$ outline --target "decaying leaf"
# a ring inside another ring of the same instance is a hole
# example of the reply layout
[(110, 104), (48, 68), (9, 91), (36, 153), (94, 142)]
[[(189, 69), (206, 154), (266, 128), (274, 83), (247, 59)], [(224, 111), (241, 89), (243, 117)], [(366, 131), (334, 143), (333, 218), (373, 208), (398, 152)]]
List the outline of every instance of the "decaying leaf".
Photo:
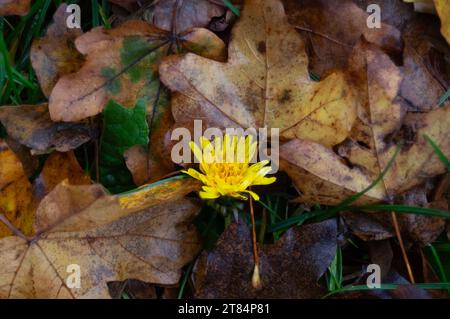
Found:
[[(42, 200), (36, 214), (35, 230), (39, 236), (29, 240), (16, 236), (8, 237), (0, 240), (0, 298), (108, 298), (107, 281), (124, 280), (131, 277), (156, 284), (176, 284), (179, 280), (181, 268), (198, 252), (199, 242), (195, 229), (190, 220), (198, 213), (198, 207), (188, 200), (181, 198), (191, 187), (186, 182), (175, 179), (152, 186), (147, 189), (147, 197), (134, 206), (122, 207), (118, 197), (107, 195), (101, 185), (91, 185), (73, 186), (63, 182)], [(71, 289), (66, 286), (67, 267), (72, 264), (79, 264), (81, 271), (82, 286), (78, 289)], [(165, 204), (166, 199), (172, 201), (170, 206)]]
[[(2, 214), (17, 228), (27, 235), (31, 235), (33, 231), (32, 226), (34, 221), (35, 203), (32, 194), (31, 185), (26, 175), (18, 158), (9, 148), (3, 140), (0, 140), (0, 214)], [(0, 221), (0, 238), (12, 235), (12, 232), (4, 225)]]
[(0, 16), (15, 15), (22, 15), (22, 16), (27, 14), (30, 8), (30, 4), (31, 0), (0, 0)]
[(33, 191), (35, 198), (41, 199), (63, 181), (67, 180), (70, 185), (87, 185), (91, 184), (91, 179), (80, 166), (73, 152), (71, 151), (66, 153), (54, 152), (47, 158), (40, 174), (33, 182)]
[(425, 15), (420, 15), (409, 22), (403, 34), (405, 46), (403, 54), (404, 75), (399, 93), (406, 102), (405, 104), (408, 110), (414, 112), (426, 112), (437, 107), (441, 98), (450, 86), (450, 49), (446, 42), (441, 37), (439, 33), (438, 21), (431, 16)]
[(201, 118), (207, 127), (279, 128), (282, 136), (288, 138), (305, 138), (317, 141), (326, 145), (333, 145), (342, 141), (348, 134), (356, 115), (356, 106), (353, 93), (345, 78), (344, 74), (339, 72), (333, 73), (319, 83), (310, 81), (308, 71), (308, 60), (305, 50), (305, 44), (301, 37), (287, 21), (282, 4), (277, 0), (250, 0), (245, 2), (241, 17), (232, 31), (228, 62), (222, 63), (206, 59), (192, 54), (168, 57), (160, 66), (160, 75), (163, 82), (173, 91), (179, 92), (172, 97), (172, 110), (176, 123), (186, 123)]
[(318, 298), (324, 294), (324, 290), (317, 282), (327, 269), (334, 257), (337, 246), (337, 233), (336, 220), (331, 219), (320, 223), (291, 228), (274, 245), (265, 245), (259, 247), (262, 286), (262, 290), (255, 290), (250, 283), (253, 269), (253, 259), (249, 226), (241, 221), (228, 227), (219, 239), (214, 250), (209, 253), (204, 252), (199, 258), (194, 270), (194, 284), (197, 298)]
[(139, 98), (146, 98), (148, 103), (148, 113), (152, 115), (154, 104), (158, 102), (160, 92), (160, 84), (157, 74), (158, 64), (162, 57), (172, 52), (180, 50), (188, 50), (192, 49), (196, 52), (212, 58), (220, 58), (223, 53), (223, 43), (217, 36), (205, 29), (195, 29), (176, 36), (176, 44), (170, 34), (154, 27), (143, 21), (128, 21), (114, 29), (95, 28), (76, 39), (75, 43), (78, 50), (86, 56), (86, 61), (80, 71), (61, 77), (52, 92), (49, 101), (49, 108), (52, 121), (77, 121), (100, 113), (110, 98), (127, 107), (133, 107)]
[(74, 40), (83, 33), (79, 28), (68, 28), (66, 20), (69, 13), (66, 13), (67, 4), (63, 3), (58, 8), (53, 17), (53, 22), (48, 28), (45, 34), (42, 38), (35, 39), (31, 47), (30, 55), (30, 59), (43, 93), (48, 97), (57, 81), (62, 76), (77, 71), (81, 66), (83, 61), (83, 57), (75, 48)]
[(13, 138), (20, 143), (30, 148), (33, 154), (37, 154), (48, 153), (54, 150), (65, 152), (72, 150), (87, 142), (95, 135), (95, 129), (86, 122), (78, 123), (70, 123), (54, 122), (50, 119), (47, 104), (42, 104), (38, 105), (4, 106), (0, 107), (0, 121), (6, 129), (9, 136)]
[[(335, 204), (343, 200), (351, 192), (361, 191), (380, 175), (395, 154), (397, 140), (405, 139), (409, 144), (402, 149), (391, 168), (381, 182), (364, 196), (380, 200), (406, 191), (432, 177), (445, 172), (445, 167), (424, 138), (425, 134), (431, 137), (439, 146), (446, 155), (450, 155), (449, 131), (450, 126), (449, 105), (419, 115), (412, 113), (407, 114), (402, 100), (398, 98), (398, 92), (403, 77), (400, 69), (390, 60), (388, 56), (367, 42), (363, 42), (355, 52), (351, 63), (355, 77), (354, 86), (361, 88), (358, 90), (362, 103), (358, 111), (358, 119), (348, 140), (338, 147), (338, 155), (332, 151), (312, 142), (299, 140), (290, 142), (280, 147), (280, 157), (288, 163), (285, 169), (290, 174), (298, 188), (304, 193), (306, 200), (312, 198), (324, 204)], [(405, 136), (407, 131), (414, 136)]]
[(177, 33), (183, 32), (196, 27), (206, 27), (213, 17), (217, 17), (222, 16), (225, 12), (225, 6), (218, 5), (217, 2), (206, 0), (185, 0), (181, 1), (177, 0), (166, 0), (164, 1), (158, 1), (152, 6), (146, 9), (144, 16), (146, 20), (162, 30), (171, 31)]
[[(380, 28), (367, 28), (367, 21), (369, 14), (366, 10), (359, 7), (351, 0), (332, 1), (328, 0), (283, 0), (291, 24), (301, 31), (309, 48), (309, 67), (316, 74), (322, 77), (328, 74), (335, 68), (347, 68), (348, 58), (352, 51), (353, 46), (358, 42), (361, 36), (365, 37), (368, 41), (374, 43), (387, 51), (394, 52), (400, 52), (402, 48), (400, 31), (388, 24), (382, 23)], [(381, 7), (383, 17), (387, 13), (387, 8)]]

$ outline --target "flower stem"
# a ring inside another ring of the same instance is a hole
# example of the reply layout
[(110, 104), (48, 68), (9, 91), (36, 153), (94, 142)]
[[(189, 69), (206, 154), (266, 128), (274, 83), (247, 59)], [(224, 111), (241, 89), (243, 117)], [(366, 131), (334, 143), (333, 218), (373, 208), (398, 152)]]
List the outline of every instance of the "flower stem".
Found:
[(252, 226), (252, 240), (253, 248), (254, 264), (254, 268), (252, 278), (252, 284), (253, 288), (257, 289), (261, 289), (262, 285), (260, 275), (259, 257), (258, 252), (256, 234), (256, 229), (254, 213), (252, 196), (249, 196), (249, 201), (250, 211)]

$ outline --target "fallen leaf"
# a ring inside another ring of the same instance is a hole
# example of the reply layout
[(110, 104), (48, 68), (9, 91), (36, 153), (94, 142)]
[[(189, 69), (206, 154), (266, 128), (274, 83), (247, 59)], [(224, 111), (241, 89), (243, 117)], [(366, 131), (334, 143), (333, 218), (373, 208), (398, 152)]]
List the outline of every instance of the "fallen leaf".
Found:
[(445, 0), (434, 0), (435, 7), (438, 14), (441, 20), (441, 31), (442, 35), (446, 38), (447, 41), (450, 45), (450, 7), (447, 1)]
[(158, 1), (152, 6), (148, 8), (144, 14), (144, 18), (149, 22), (153, 24), (160, 29), (177, 33), (183, 32), (195, 27), (206, 27), (210, 22), (213, 17), (218, 17), (224, 14), (226, 9), (225, 6), (218, 5), (217, 2), (206, 0), (185, 0), (181, 1), (177, 0), (166, 0), (164, 1)]
[[(100, 185), (71, 186), (64, 182), (60, 184), (40, 202), (36, 215), (35, 229), (38, 235), (32, 239), (27, 240), (18, 236), (8, 237), (0, 240), (0, 298), (109, 298), (107, 281), (120, 281), (132, 277), (148, 282), (167, 285), (176, 284), (181, 276), (181, 268), (195, 256), (199, 249), (199, 241), (195, 228), (190, 222), (200, 209), (190, 201), (182, 198), (189, 187), (185, 182), (175, 179), (151, 186), (151, 195), (132, 208), (121, 208), (118, 197), (107, 195)], [(68, 276), (67, 267), (72, 264), (80, 265), (82, 288), (69, 289), (65, 281)], [(170, 207), (165, 203), (166, 199), (171, 201)]]
[(15, 15), (20, 15), (22, 16), (27, 14), (30, 8), (30, 4), (31, 0), (0, 0), (0, 16)]
[[(126, 107), (133, 107), (139, 98), (148, 98), (148, 114), (152, 114), (154, 105), (159, 103), (160, 85), (157, 75), (157, 66), (162, 57), (177, 50), (172, 35), (156, 28), (143, 21), (128, 21), (114, 29), (95, 28), (76, 39), (75, 43), (78, 50), (86, 57), (86, 61), (79, 71), (60, 78), (55, 86), (49, 99), (49, 108), (52, 121), (77, 121), (100, 113), (111, 98)], [(177, 43), (181, 50), (193, 50), (208, 57), (221, 58), (224, 44), (212, 33), (204, 29), (195, 29), (177, 36)]]
[[(289, 22), (302, 33), (309, 49), (309, 68), (321, 78), (337, 68), (346, 69), (348, 65), (348, 59), (354, 46), (363, 35), (369, 41), (390, 52), (400, 52), (402, 48), (401, 35), (399, 30), (388, 24), (382, 23), (380, 28), (368, 28), (367, 21), (369, 15), (366, 11), (367, 6), (363, 9), (359, 7), (351, 0), (334, 1), (330, 0), (283, 0), (288, 16)], [(387, 14), (389, 8), (381, 7), (382, 17)]]
[[(388, 171), (383, 180), (361, 198), (360, 203), (372, 200), (386, 200), (390, 197), (404, 192), (434, 176), (444, 173), (446, 168), (424, 137), (426, 134), (439, 145), (446, 156), (450, 156), (449, 131), (450, 126), (448, 113), (450, 109), (450, 104), (422, 114), (406, 113), (403, 102), (398, 96), (399, 88), (403, 78), (401, 71), (389, 58), (385, 53), (365, 41), (356, 51), (351, 64), (356, 71), (354, 81), (358, 89), (362, 103), (358, 111), (358, 118), (348, 140), (337, 147), (337, 153), (313, 142), (299, 140), (280, 146), (280, 158), (288, 163), (284, 168), (308, 202), (312, 198), (322, 204), (336, 205), (349, 195), (363, 190), (380, 175), (397, 150), (397, 140), (405, 139), (408, 144), (400, 152), (392, 166)], [(412, 136), (407, 136), (408, 131)]]
[(33, 41), (30, 52), (30, 60), (35, 71), (41, 88), (45, 96), (49, 96), (58, 79), (62, 76), (77, 71), (81, 66), (83, 62), (83, 57), (75, 48), (74, 40), (83, 33), (79, 28), (68, 28), (66, 22), (67, 17), (70, 13), (66, 13), (67, 4), (63, 3), (58, 8), (53, 17), (53, 23), (47, 29), (45, 34), (42, 38), (38, 38)]
[(253, 261), (251, 237), (248, 225), (241, 221), (228, 227), (219, 239), (214, 250), (208, 253), (204, 251), (195, 264), (193, 275), (196, 298), (205, 298), (237, 299), (246, 298), (319, 298), (326, 292), (317, 282), (325, 272), (335, 256), (337, 245), (337, 233), (336, 220), (328, 220), (320, 223), (291, 228), (274, 245), (264, 245), (259, 247), (261, 277), (263, 288), (259, 290), (252, 289), (251, 280), (253, 268)]
[(394, 237), (395, 235), (390, 215), (389, 213), (375, 213), (373, 214), (361, 212), (344, 212), (340, 214), (342, 216), (345, 223), (354, 235), (361, 239), (365, 241), (378, 241), (388, 239)]
[(201, 118), (206, 127), (231, 128), (259, 128), (263, 127), (280, 129), (280, 135), (286, 138), (302, 138), (314, 140), (327, 145), (333, 145), (342, 141), (348, 135), (356, 115), (356, 106), (353, 93), (345, 78), (344, 74), (339, 72), (333, 73), (319, 83), (310, 80), (308, 72), (308, 60), (305, 50), (305, 44), (301, 37), (287, 21), (282, 4), (277, 0), (250, 0), (246, 2), (240, 19), (232, 30), (232, 38), (229, 48), (228, 63), (221, 63), (191, 54), (167, 57), (160, 66), (160, 75), (164, 84), (177, 93), (172, 98), (172, 112), (177, 123), (188, 123)]
[[(21, 230), (25, 235), (32, 235), (32, 226), (34, 221), (35, 205), (32, 194), (31, 185), (26, 175), (18, 158), (9, 148), (3, 140), (0, 141), (0, 214), (3, 214), (16, 228)], [(12, 235), (12, 232), (4, 225), (0, 221), (0, 238)]]
[(446, 42), (440, 37), (438, 23), (434, 17), (420, 15), (409, 22), (407, 27), (404, 32), (403, 37), (405, 44), (405, 48), (403, 53), (404, 75), (399, 94), (407, 101), (406, 105), (409, 111), (421, 112), (425, 112), (437, 107), (441, 98), (445, 93), (450, 84), (450, 49)]
[(53, 122), (50, 117), (46, 103), (39, 105), (4, 106), (0, 107), (0, 121), (6, 129), (8, 135), (20, 143), (30, 148), (33, 154), (39, 154), (48, 153), (54, 150), (65, 152), (75, 149), (90, 140), (96, 133), (94, 128), (88, 123), (71, 123)]
[(76, 158), (74, 153), (71, 151), (66, 153), (56, 152), (52, 153), (46, 160), (43, 166), (42, 170), (33, 183), (33, 193), (36, 198), (41, 199), (49, 193), (59, 184), (66, 179), (71, 185), (87, 185), (91, 184), (91, 179), (80, 166)]

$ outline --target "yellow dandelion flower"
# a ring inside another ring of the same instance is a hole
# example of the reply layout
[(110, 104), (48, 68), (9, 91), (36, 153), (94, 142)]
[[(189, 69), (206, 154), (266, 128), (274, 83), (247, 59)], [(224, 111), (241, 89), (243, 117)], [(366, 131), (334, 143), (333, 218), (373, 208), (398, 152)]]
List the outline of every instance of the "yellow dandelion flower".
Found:
[(265, 177), (271, 170), (268, 159), (251, 165), (250, 162), (255, 155), (257, 150), (257, 141), (253, 142), (252, 136), (243, 137), (231, 136), (226, 134), (223, 139), (216, 137), (212, 143), (203, 136), (200, 141), (200, 146), (193, 142), (189, 144), (195, 156), (200, 163), (199, 167), (200, 171), (191, 168), (183, 172), (200, 181), (204, 184), (199, 194), (202, 199), (214, 199), (223, 196), (228, 196), (246, 200), (249, 193), (255, 200), (259, 200), (259, 195), (247, 189), (253, 185), (266, 185), (275, 182), (276, 177)]

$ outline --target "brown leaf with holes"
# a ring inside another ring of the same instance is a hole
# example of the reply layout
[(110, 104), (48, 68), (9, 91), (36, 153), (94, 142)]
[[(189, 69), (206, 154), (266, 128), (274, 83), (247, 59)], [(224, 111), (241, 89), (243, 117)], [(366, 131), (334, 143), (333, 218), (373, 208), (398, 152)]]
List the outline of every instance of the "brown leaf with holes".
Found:
[[(192, 185), (176, 179), (142, 189), (137, 192), (145, 193), (144, 199), (127, 206), (122, 204), (123, 197), (128, 197), (132, 200), (136, 193), (119, 196), (108, 195), (101, 185), (89, 185), (73, 186), (64, 182), (60, 184), (41, 201), (36, 214), (35, 229), (38, 235), (32, 238), (23, 238), (19, 236), (6, 237), (0, 240), (0, 298), (109, 298), (107, 281), (121, 281), (131, 277), (152, 283), (167, 285), (177, 284), (181, 274), (181, 268), (195, 256), (199, 249), (199, 240), (192, 220), (199, 210), (198, 206), (182, 196), (191, 189)], [(68, 276), (67, 267), (73, 264), (80, 265), (82, 288), (69, 288), (65, 282)]]
[(31, 0), (0, 0), (0, 16), (16, 15), (20, 15), (22, 16), (27, 14), (30, 8), (30, 4)]
[(342, 72), (334, 72), (320, 82), (310, 80), (308, 72), (308, 58), (305, 51), (305, 43), (302, 38), (288, 22), (281, 2), (277, 0), (251, 0), (246, 1), (239, 20), (233, 29), (229, 49), (228, 63), (221, 63), (191, 54), (169, 57), (164, 60), (159, 69), (162, 82), (177, 93), (172, 97), (172, 111), (176, 122), (187, 125), (197, 119), (201, 118), (206, 127), (229, 128), (279, 128), (281, 136), (285, 138), (301, 138), (310, 139), (326, 145), (335, 145), (347, 137), (356, 116), (356, 103), (353, 92)]
[(54, 150), (62, 152), (66, 152), (74, 149), (89, 141), (96, 133), (96, 129), (86, 122), (78, 123), (68, 123), (54, 122), (50, 119), (47, 104), (42, 104), (38, 105), (4, 106), (0, 107), (0, 121), (6, 129), (8, 135), (20, 143), (30, 148), (33, 154), (39, 154), (48, 153)]
[(325, 294), (326, 290), (318, 284), (319, 278), (324, 274), (335, 255), (337, 247), (337, 228), (336, 220), (331, 219), (317, 224), (312, 224), (291, 228), (274, 244), (259, 246), (262, 290), (255, 290), (250, 283), (254, 264), (253, 260), (250, 227), (243, 221), (230, 225), (219, 239), (214, 250), (202, 253), (197, 262), (193, 274), (196, 298), (216, 298), (229, 299), (252, 298), (319, 298)]
[(63, 3), (58, 8), (53, 17), (53, 23), (47, 29), (45, 35), (41, 38), (35, 39), (32, 44), (30, 54), (30, 59), (43, 93), (48, 97), (57, 81), (61, 76), (75, 72), (80, 68), (83, 62), (83, 56), (76, 50), (74, 42), (76, 38), (82, 34), (81, 29), (73, 28), (68, 28), (66, 24), (68, 13), (66, 13), (67, 4)]

